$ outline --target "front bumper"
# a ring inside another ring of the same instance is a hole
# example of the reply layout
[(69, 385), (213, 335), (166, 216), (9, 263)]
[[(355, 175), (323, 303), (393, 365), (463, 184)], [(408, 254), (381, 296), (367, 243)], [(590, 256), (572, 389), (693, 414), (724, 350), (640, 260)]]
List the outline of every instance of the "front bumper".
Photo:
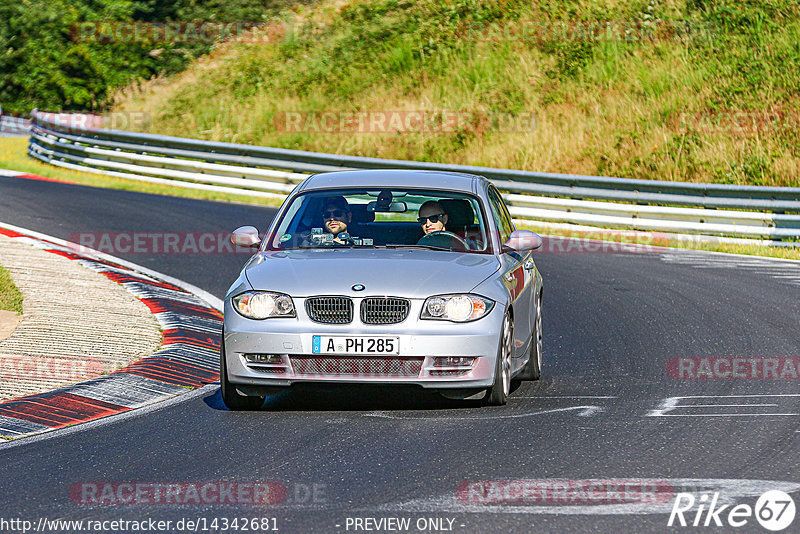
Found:
[[(413, 299), (409, 316), (402, 323), (391, 325), (363, 325), (356, 316), (351, 324), (335, 325), (314, 323), (306, 316), (303, 299), (295, 298), (297, 318), (274, 318), (258, 321), (244, 318), (233, 309), (228, 298), (225, 302), (224, 341), (226, 364), (230, 383), (241, 386), (268, 387), (313, 382), (331, 383), (404, 384), (438, 389), (453, 388), (487, 388), (492, 385), (504, 310), (497, 305), (486, 317), (469, 323), (458, 323), (418, 319), (424, 301)], [(314, 335), (357, 336), (393, 336), (399, 339), (399, 355), (354, 355), (342, 354), (328, 355), (312, 354), (312, 339)], [(469, 369), (435, 366), (435, 358), (448, 356), (474, 358)], [(245, 361), (245, 354), (275, 355), (282, 363), (275, 365), (267, 365)]]

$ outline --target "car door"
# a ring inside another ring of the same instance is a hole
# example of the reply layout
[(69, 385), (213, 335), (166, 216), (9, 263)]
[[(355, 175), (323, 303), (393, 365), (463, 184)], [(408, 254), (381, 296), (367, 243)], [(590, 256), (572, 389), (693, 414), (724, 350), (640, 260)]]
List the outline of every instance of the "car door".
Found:
[[(526, 344), (531, 336), (532, 324), (534, 317), (532, 311), (534, 286), (533, 271), (533, 262), (530, 251), (517, 252), (512, 250), (501, 253), (501, 269), (503, 281), (511, 296), (514, 312), (514, 333), (516, 353), (514, 357), (525, 357)], [(490, 186), (488, 191), (490, 207), (499, 233), (499, 240), (501, 245), (509, 239), (511, 233), (516, 229), (509, 213), (499, 193), (494, 186)]]

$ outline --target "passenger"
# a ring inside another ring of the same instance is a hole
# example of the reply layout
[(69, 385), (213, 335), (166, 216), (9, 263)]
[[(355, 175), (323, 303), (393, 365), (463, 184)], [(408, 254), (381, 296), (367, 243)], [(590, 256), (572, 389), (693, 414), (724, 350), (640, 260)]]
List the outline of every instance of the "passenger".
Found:
[(446, 231), (446, 225), (448, 217), (441, 206), (438, 201), (428, 201), (420, 206), (418, 221), (426, 235), (435, 232)]

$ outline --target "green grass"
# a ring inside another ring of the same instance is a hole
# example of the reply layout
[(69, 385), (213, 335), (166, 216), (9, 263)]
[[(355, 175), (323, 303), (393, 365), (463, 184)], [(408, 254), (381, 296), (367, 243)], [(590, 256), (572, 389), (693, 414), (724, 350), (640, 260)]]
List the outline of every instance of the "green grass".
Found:
[[(612, 0), (561, 0), (545, 3), (516, 0), (356, 0), (345, 3), (329, 0), (307, 7), (298, 6), (284, 16), (293, 28), (280, 43), (240, 43), (221, 46), (179, 75), (134, 85), (117, 95), (115, 111), (144, 111), (149, 119), (144, 128), (151, 132), (307, 150), (391, 158), (449, 162), (543, 171), (699, 182), (800, 186), (800, 5), (794, 0), (678, 0), (619, 2)], [(397, 110), (460, 111), (476, 120), (465, 120), (448, 133), (367, 133), (287, 132), (280, 121), (284, 112), (385, 112)], [(572, 25), (601, 21), (656, 24), (658, 38), (591, 39), (555, 30), (562, 21)], [(753, 131), (735, 131), (733, 123), (708, 127), (706, 117), (722, 118), (726, 112), (778, 113), (782, 120)], [(490, 112), (518, 117), (535, 116), (534, 126), (510, 133), (479, 119)], [(540, 34), (515, 32), (528, 23), (548, 30)], [(682, 24), (693, 29), (693, 35), (668, 30)]]
[(22, 294), (13, 282), (8, 271), (0, 265), (0, 310), (11, 311), (21, 315), (23, 311), (22, 303), (23, 299)]
[(89, 186), (199, 199), (248, 203), (253, 204), (276, 206), (280, 204), (279, 200), (261, 198), (218, 192), (189, 189), (178, 187), (142, 182), (98, 174), (71, 170), (50, 165), (27, 156), (28, 139), (24, 137), (0, 137), (0, 168), (33, 174), (57, 180)]

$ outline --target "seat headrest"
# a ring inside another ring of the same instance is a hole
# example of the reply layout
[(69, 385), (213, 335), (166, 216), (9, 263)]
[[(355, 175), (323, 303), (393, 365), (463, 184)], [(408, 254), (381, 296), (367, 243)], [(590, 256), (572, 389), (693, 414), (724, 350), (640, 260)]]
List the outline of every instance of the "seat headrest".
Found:
[(370, 223), (375, 221), (375, 213), (367, 211), (367, 204), (351, 204), (350, 208), (352, 216), (352, 222), (356, 224)]
[(474, 222), (474, 213), (470, 201), (463, 199), (444, 199), (439, 202), (448, 217), (447, 228), (471, 226)]

